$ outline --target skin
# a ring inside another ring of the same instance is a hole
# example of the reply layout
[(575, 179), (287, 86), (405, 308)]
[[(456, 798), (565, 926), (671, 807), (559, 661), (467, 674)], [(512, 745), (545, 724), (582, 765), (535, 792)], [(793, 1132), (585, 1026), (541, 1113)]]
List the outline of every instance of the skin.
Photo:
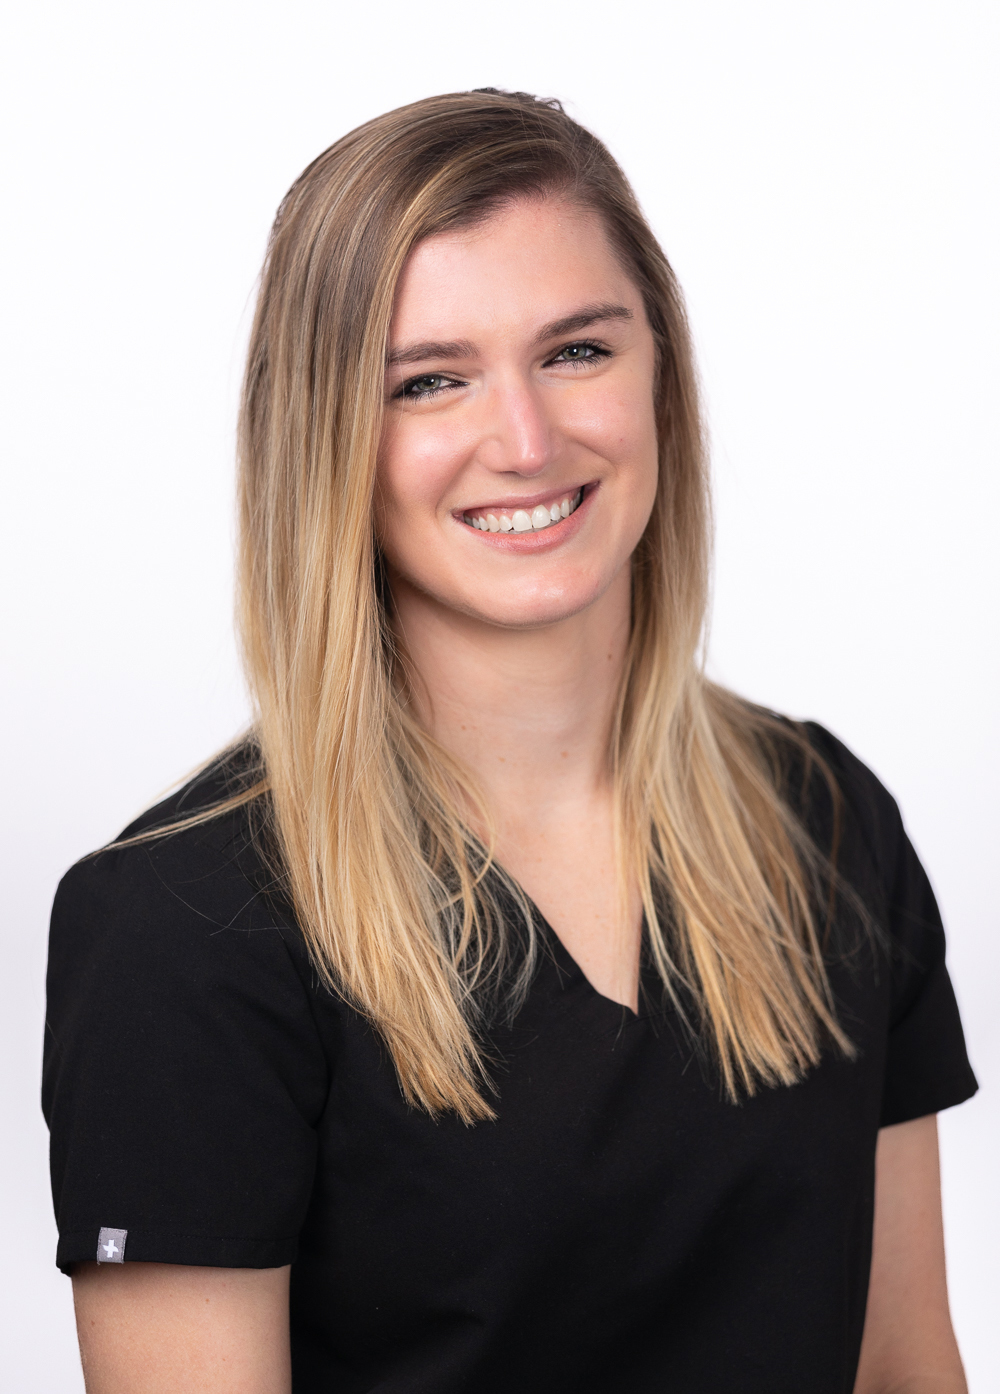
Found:
[[(451, 347), (388, 368), (388, 413), (379, 464), (378, 528), (392, 583), (396, 622), (422, 681), (414, 690), (422, 719), (440, 741), (479, 776), (498, 828), (497, 858), (527, 891), (600, 993), (636, 1009), (641, 912), (637, 888), (630, 887), (624, 916), (613, 852), (611, 780), (607, 756), (613, 709), (628, 636), (631, 556), (649, 519), (657, 484), (657, 442), (653, 404), (654, 344), (640, 294), (620, 266), (594, 217), (560, 201), (522, 203), (473, 231), (429, 239), (415, 250), (400, 282), (391, 334), (393, 350), (403, 355), (438, 342)], [(572, 516), (542, 532), (519, 535), (476, 532), (462, 517), (574, 496), (583, 486), (584, 500)], [(591, 319), (590, 307), (622, 312)], [(575, 330), (550, 331), (576, 317)]]
[[(398, 288), (386, 380), (387, 414), (379, 461), (377, 524), (388, 567), (399, 628), (412, 663), (418, 712), (440, 742), (476, 772), (499, 828), (498, 857), (532, 897), (598, 992), (629, 1007), (636, 1006), (641, 915), (634, 886), (620, 895), (614, 867), (607, 745), (629, 623), (630, 557), (650, 515), (656, 484), (652, 338), (639, 297), (593, 216), (554, 198), (513, 205), (478, 228), (429, 239), (413, 252)], [(82, 1265), (73, 1278), (88, 1394), (285, 1394), (289, 1389), (288, 1270), (221, 1270), (150, 1264)], [(935, 1118), (883, 1128), (877, 1146), (873, 1273), (856, 1394), (964, 1394), (966, 1387), (947, 1309)], [(583, 502), (574, 514), (547, 530), (516, 536), (473, 530), (462, 517), (576, 495), (583, 485)]]
[(76, 1316), (87, 1394), (291, 1394), (288, 1304), (290, 1269), (227, 1269), (150, 1263), (94, 1264), (78, 1265), (73, 1276)]
[(877, 1143), (875, 1211), (872, 1264), (863, 1343), (854, 1394), (967, 1394), (967, 1384), (949, 1313), (941, 1206), (937, 1121), (934, 1115), (881, 1129)]

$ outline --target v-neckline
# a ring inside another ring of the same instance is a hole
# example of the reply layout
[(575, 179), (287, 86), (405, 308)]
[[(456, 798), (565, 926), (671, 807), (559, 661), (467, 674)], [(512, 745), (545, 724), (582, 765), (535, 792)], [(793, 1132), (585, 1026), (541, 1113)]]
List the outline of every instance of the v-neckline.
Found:
[[(637, 1011), (625, 1003), (621, 1003), (600, 992), (589, 978), (535, 902), (520, 886), (520, 893), (529, 908), (541, 942), (542, 952), (548, 956), (558, 972), (568, 980), (580, 982), (588, 993), (599, 1002), (626, 1014), (626, 1020), (631, 1023), (642, 1020), (643, 989), (645, 976), (642, 950), (640, 956), (637, 1000), (641, 1010)], [(516, 880), (498, 864), (494, 863), (501, 875), (496, 878), (495, 887), (511, 914), (520, 914), (517, 902), (508, 889), (504, 878), (517, 885)], [(640, 932), (645, 943), (647, 928), (644, 913)]]
[[(640, 1013), (628, 1004), (620, 1002), (601, 992), (594, 984), (533, 900), (525, 894), (525, 898), (540, 929), (545, 946), (558, 969), (566, 973), (568, 979), (581, 981), (592, 996), (609, 1006), (625, 1013), (629, 1021), (634, 1022), (640, 1020)], [(637, 988), (637, 1002), (641, 1007), (643, 986), (642, 956), (640, 951), (640, 964)], [(645, 936), (645, 918), (644, 916), (641, 934)]]

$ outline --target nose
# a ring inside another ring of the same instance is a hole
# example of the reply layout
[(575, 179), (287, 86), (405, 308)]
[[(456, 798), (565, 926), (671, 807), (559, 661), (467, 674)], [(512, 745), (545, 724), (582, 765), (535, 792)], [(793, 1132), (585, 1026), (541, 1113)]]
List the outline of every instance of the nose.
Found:
[(528, 478), (536, 477), (558, 458), (562, 445), (561, 434), (551, 417), (542, 393), (529, 382), (517, 380), (494, 385), (485, 404), (482, 436), (476, 453), (481, 464), (496, 473), (513, 473)]

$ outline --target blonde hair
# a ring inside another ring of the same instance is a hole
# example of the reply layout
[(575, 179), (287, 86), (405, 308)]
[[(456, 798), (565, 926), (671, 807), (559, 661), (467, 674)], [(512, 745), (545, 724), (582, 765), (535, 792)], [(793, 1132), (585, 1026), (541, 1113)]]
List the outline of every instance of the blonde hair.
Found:
[(490, 1116), (482, 1006), (504, 981), (514, 1010), (529, 986), (537, 948), (529, 908), (521, 897), (525, 930), (518, 941), (496, 890), (506, 879), (472, 826), (491, 826), (475, 781), (414, 719), (397, 641), (391, 631), (373, 516), (373, 493), (383, 408), (383, 378), (394, 292), (406, 258), (421, 239), (483, 219), (507, 200), (556, 193), (596, 212), (644, 301), (658, 352), (659, 487), (653, 513), (633, 560), (633, 620), (609, 755), (615, 781), (620, 872), (641, 885), (650, 954), (666, 991), (713, 1053), (729, 1097), (797, 1079), (817, 1061), (825, 1040), (852, 1050), (835, 1017), (817, 918), (825, 863), (782, 794), (782, 750), (807, 743), (792, 729), (707, 681), (698, 660), (708, 592), (709, 498), (695, 374), (681, 293), (623, 174), (602, 144), (551, 102), (489, 90), (432, 97), (373, 119), (330, 147), (306, 169), (283, 200), (271, 235), (250, 342), (239, 428), (239, 620), (247, 673), (257, 708), (258, 777), (226, 804), (254, 801), (267, 812), (283, 880), (323, 981), (371, 1021), (387, 1044), (406, 1100), (433, 1113), (451, 1109), (467, 1122)]

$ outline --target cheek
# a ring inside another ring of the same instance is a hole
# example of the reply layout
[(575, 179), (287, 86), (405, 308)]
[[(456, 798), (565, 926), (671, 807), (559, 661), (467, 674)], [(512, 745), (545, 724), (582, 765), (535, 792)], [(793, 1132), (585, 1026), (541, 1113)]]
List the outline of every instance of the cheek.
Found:
[(389, 531), (405, 522), (412, 526), (421, 515), (426, 516), (429, 510), (434, 511), (454, 474), (463, 455), (462, 443), (453, 430), (435, 426), (432, 421), (403, 420), (392, 422), (384, 435), (379, 453), (377, 469), (380, 529)]
[(651, 392), (641, 381), (630, 391), (610, 390), (606, 393), (592, 395), (582, 403), (574, 423), (574, 433), (579, 440), (621, 472), (643, 476), (656, 473), (658, 452), (655, 420)]

